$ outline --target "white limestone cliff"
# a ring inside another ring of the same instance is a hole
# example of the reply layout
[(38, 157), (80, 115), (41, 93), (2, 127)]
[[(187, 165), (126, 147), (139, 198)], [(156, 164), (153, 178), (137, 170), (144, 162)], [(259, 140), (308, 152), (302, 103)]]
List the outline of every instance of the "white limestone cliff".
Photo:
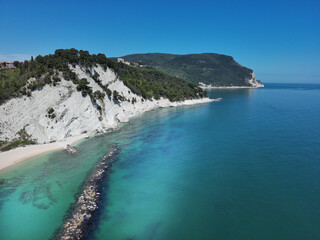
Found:
[[(153, 101), (141, 99), (142, 97), (132, 93), (116, 75), (112, 69), (104, 69), (100, 66), (89, 69), (82, 68), (78, 65), (74, 66), (68, 66), (78, 75), (79, 79), (84, 78), (88, 80), (93, 92), (97, 90), (104, 92), (101, 88), (90, 76), (86, 71), (97, 72), (100, 76), (99, 78), (103, 84), (108, 84), (108, 88), (112, 91), (116, 89), (122, 96), (131, 101), (115, 102), (106, 95), (103, 100), (96, 100), (103, 110), (99, 111), (93, 103), (89, 96), (83, 97), (81, 92), (77, 91), (76, 86), (72, 81), (68, 81), (62, 78), (61, 82), (56, 86), (45, 85), (43, 89), (34, 91), (30, 97), (25, 96), (11, 99), (0, 106), (0, 140), (11, 141), (19, 137), (18, 133), (22, 128), (34, 140), (39, 143), (46, 143), (56, 141), (62, 141), (70, 137), (83, 134), (92, 135), (117, 127), (119, 123), (129, 121), (129, 118), (150, 110), (161, 107), (166, 107), (202, 103), (214, 101), (208, 98), (192, 100), (188, 100), (181, 102), (171, 102), (167, 99), (153, 100)], [(53, 118), (48, 117), (48, 111), (51, 107), (54, 111), (55, 117)], [(133, 104), (131, 98), (136, 98), (137, 102)]]
[(264, 87), (264, 86), (261, 81), (257, 80), (256, 80), (254, 72), (251, 73), (251, 78), (247, 78), (246, 80), (251, 86), (255, 88)]

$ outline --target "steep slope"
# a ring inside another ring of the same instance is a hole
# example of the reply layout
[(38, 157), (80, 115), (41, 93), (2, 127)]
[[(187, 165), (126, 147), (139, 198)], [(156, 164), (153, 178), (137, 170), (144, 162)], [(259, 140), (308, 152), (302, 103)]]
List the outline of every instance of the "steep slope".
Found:
[(230, 56), (213, 53), (192, 54), (184, 55), (180, 55), (156, 53), (150, 53), (146, 54), (136, 54), (124, 56), (122, 58), (127, 61), (140, 63), (144, 65), (149, 65), (167, 74), (187, 80), (195, 84), (203, 83), (202, 86), (238, 86), (259, 87), (263, 86), (260, 81), (256, 81), (253, 71), (251, 69), (244, 67), (239, 64)]
[[(132, 77), (131, 71), (136, 72), (132, 67), (122, 66), (117, 65), (113, 62), (101, 63), (94, 62), (85, 64), (78, 60), (71, 62), (67, 61), (63, 69), (58, 67), (50, 69), (46, 69), (37, 76), (30, 77), (23, 86), (0, 105), (0, 140), (9, 142), (22, 138), (26, 138), (38, 143), (44, 143), (64, 140), (69, 137), (86, 133), (90, 135), (117, 127), (120, 122), (126, 122), (130, 118), (146, 111), (160, 107), (164, 107), (207, 102), (212, 101), (204, 96), (204, 92), (197, 87), (176, 79), (171, 80), (164, 75), (160, 73), (163, 78), (156, 79), (170, 85), (179, 86), (188, 90), (190, 95), (173, 96), (170, 91), (175, 89), (165, 92), (160, 91), (158, 96), (154, 96), (149, 85), (143, 82), (143, 76), (139, 75), (141, 87), (134, 84), (137, 78)], [(170, 101), (169, 96), (178, 101)], [(124, 76), (124, 82), (119, 76)], [(53, 71), (50, 77), (49, 71)], [(143, 91), (147, 91), (144, 97)], [(161, 85), (156, 85), (161, 89)], [(157, 72), (152, 70), (155, 75)], [(114, 66), (114, 69), (108, 66)], [(149, 83), (148, 79), (144, 80)], [(132, 86), (130, 89), (127, 85)]]

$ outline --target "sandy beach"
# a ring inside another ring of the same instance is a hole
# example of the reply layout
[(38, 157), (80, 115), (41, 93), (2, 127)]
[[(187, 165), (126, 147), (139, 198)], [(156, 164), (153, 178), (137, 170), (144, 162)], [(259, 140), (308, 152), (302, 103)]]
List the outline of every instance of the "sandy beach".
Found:
[[(52, 143), (44, 144), (30, 145), (23, 147), (21, 147), (4, 152), (0, 152), (0, 171), (15, 164), (35, 156), (52, 151), (61, 149), (65, 149), (68, 144), (71, 145), (80, 140), (81, 140), (90, 135), (91, 134), (82, 134), (82, 135), (71, 137), (66, 140)], [(124, 118), (119, 120), (121, 122), (125, 122), (129, 120), (129, 118), (136, 116), (144, 112), (152, 110), (157, 108), (170, 107), (174, 107), (178, 106), (199, 104), (203, 103), (207, 103), (221, 100), (220, 98), (216, 99), (203, 98), (203, 99), (186, 100), (182, 102), (173, 102), (173, 103), (166, 99), (163, 99), (156, 102), (158, 104), (151, 105), (145, 109), (138, 109), (133, 113), (130, 114)]]
[(82, 134), (82, 135), (71, 137), (64, 141), (52, 143), (44, 144), (31, 145), (10, 150), (11, 151), (1, 152), (0, 155), (0, 170), (2, 170), (13, 165), (40, 154), (46, 153), (52, 151), (66, 148), (67, 144), (71, 145), (83, 139), (88, 136), (86, 134)]

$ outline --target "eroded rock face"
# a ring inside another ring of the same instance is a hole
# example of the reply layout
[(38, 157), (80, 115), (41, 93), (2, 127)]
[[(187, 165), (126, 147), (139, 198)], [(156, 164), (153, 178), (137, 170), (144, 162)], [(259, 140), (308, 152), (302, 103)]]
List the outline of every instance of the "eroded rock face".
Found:
[(108, 154), (104, 156), (100, 163), (96, 165), (93, 172), (86, 181), (85, 179), (83, 186), (82, 185), (83, 190), (80, 194), (74, 206), (71, 207), (72, 211), (70, 216), (66, 220), (62, 227), (57, 231), (55, 239), (59, 239), (63, 240), (72, 239), (76, 240), (85, 239), (87, 236), (89, 228), (92, 222), (99, 205), (100, 198), (103, 181), (106, 178), (108, 169), (113, 165), (111, 164), (115, 161), (115, 157), (119, 151), (116, 146), (112, 146), (112, 147)]
[[(89, 96), (83, 97), (81, 92), (77, 91), (75, 84), (62, 78), (60, 83), (56, 86), (45, 85), (41, 90), (33, 91), (31, 97), (25, 96), (11, 99), (0, 106), (0, 140), (12, 141), (14, 139), (19, 137), (18, 132), (23, 128), (31, 139), (38, 143), (48, 143), (54, 141), (62, 141), (70, 137), (77, 136), (82, 134), (93, 135), (97, 133), (116, 128), (120, 122), (126, 122), (132, 117), (147, 111), (160, 107), (165, 107), (197, 103), (206, 102), (211, 101), (207, 98), (203, 99), (189, 100), (182, 102), (177, 102), (173, 103), (166, 99), (155, 100), (151, 101), (142, 99), (142, 97), (132, 93), (116, 75), (112, 69), (105, 69), (98, 65), (92, 68), (85, 68), (78, 65), (73, 66), (69, 65), (70, 69), (76, 73), (79, 79), (86, 78), (93, 91), (104, 91), (91, 77), (90, 73), (99, 73), (99, 79), (103, 85), (108, 84), (108, 88), (112, 91), (116, 90), (120, 94), (128, 101), (115, 101), (107, 96), (97, 102), (102, 110), (98, 110), (97, 105), (92, 102)], [(48, 113), (51, 108), (54, 112), (51, 114)], [(137, 101), (132, 102), (133, 98)]]
[(264, 87), (263, 83), (259, 80), (256, 80), (254, 72), (251, 73), (251, 78), (249, 79), (247, 79), (248, 84), (255, 88)]

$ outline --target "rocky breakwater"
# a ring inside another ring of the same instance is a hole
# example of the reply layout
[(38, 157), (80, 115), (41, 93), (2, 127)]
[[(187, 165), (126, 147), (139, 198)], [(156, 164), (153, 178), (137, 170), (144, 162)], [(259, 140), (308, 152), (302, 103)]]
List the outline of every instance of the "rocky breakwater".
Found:
[(109, 169), (112, 165), (115, 160), (115, 156), (120, 152), (116, 146), (112, 146), (108, 154), (104, 156), (102, 160), (96, 165), (92, 173), (84, 183), (83, 182), (82, 191), (77, 198), (77, 202), (71, 207), (70, 213), (68, 218), (66, 218), (65, 222), (60, 228), (55, 235), (54, 239), (69, 240), (75, 240), (86, 239), (88, 232), (93, 221), (94, 216), (98, 208), (103, 181), (106, 177)]

